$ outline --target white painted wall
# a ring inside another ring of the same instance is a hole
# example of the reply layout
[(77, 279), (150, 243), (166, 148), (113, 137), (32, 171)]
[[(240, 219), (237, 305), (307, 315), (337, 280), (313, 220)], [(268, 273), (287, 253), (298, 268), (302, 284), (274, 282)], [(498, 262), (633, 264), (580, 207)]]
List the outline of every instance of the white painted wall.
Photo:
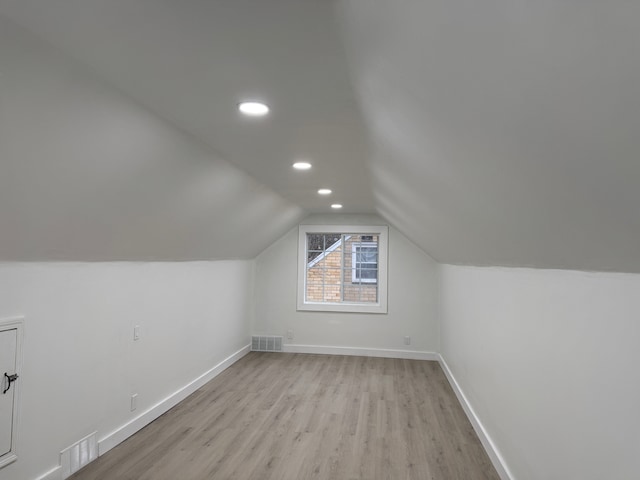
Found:
[(593, 480), (627, 480), (638, 477), (640, 470), (640, 376), (637, 369), (640, 364), (640, 275), (546, 270), (462, 267), (441, 266), (442, 355), (517, 480), (561, 480), (570, 479)]
[[(437, 266), (435, 262), (394, 228), (389, 228), (388, 292), (388, 314), (367, 314), (296, 311), (298, 229), (294, 228), (256, 258), (253, 332), (257, 334), (268, 334), (285, 335), (288, 329), (294, 330), (294, 340), (285, 340), (286, 344), (321, 346), (329, 346), (435, 352), (439, 350), (438, 340), (439, 334), (437, 315)], [(377, 216), (359, 215), (315, 215), (302, 220), (303, 224), (326, 224), (383, 225), (384, 221)], [(411, 345), (407, 346), (403, 343), (404, 336), (411, 336)]]
[[(222, 261), (217, 262), (156, 263), (0, 263), (0, 318), (17, 315), (25, 315), (24, 364), (22, 375), (22, 399), (17, 462), (0, 470), (0, 480), (32, 480), (58, 465), (59, 451), (97, 429), (99, 440), (196, 378), (250, 342), (250, 289), (253, 261)], [(138, 410), (132, 414), (129, 410), (131, 393), (138, 393)], [(142, 337), (136, 342), (132, 341), (134, 324), (141, 325)]]

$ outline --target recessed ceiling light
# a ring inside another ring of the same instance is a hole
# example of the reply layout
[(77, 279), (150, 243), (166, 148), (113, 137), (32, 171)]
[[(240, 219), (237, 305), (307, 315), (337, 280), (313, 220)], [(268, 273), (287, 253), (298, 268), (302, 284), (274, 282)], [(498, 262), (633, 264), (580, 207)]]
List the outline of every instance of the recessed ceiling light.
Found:
[(243, 102), (238, 105), (239, 111), (244, 114), (250, 116), (264, 116), (269, 112), (269, 108), (266, 104), (258, 102)]
[(344, 206), (341, 204), (333, 204), (332, 203), (331, 208), (336, 209), (340, 209)]
[(332, 193), (332, 190), (324, 188), (320, 189), (319, 189), (317, 193), (321, 195), (328, 195)]
[(300, 170), (307, 170), (311, 168), (312, 166), (310, 163), (306, 162), (297, 162), (293, 164), (293, 168)]

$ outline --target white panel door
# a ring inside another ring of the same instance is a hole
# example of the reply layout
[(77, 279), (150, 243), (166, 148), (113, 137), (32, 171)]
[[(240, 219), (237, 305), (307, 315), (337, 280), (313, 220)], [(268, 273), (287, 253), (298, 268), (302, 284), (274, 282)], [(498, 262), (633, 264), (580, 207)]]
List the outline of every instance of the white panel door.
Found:
[(17, 330), (18, 329), (0, 330), (0, 375), (2, 378), (0, 381), (0, 457), (11, 451), (12, 446), (14, 395), (16, 390), (16, 386), (15, 382), (11, 384), (9, 390), (2, 394), (9, 386), (5, 373), (11, 375), (16, 373)]

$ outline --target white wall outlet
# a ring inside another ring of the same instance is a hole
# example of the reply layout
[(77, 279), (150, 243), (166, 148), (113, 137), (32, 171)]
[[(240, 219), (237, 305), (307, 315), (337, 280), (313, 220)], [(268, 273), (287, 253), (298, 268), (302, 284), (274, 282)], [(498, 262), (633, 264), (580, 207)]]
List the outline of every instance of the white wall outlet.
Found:
[(138, 395), (137, 393), (131, 395), (130, 404), (130, 411), (134, 412), (137, 408), (137, 399)]
[(136, 341), (140, 339), (140, 325), (135, 325), (134, 328), (133, 336), (133, 340)]
[(411, 337), (409, 336), (405, 336), (404, 339), (404, 344), (406, 345), (410, 345), (411, 343)]
[(294, 333), (292, 329), (288, 329), (290, 330), (287, 330), (287, 339), (292, 340), (294, 337)]

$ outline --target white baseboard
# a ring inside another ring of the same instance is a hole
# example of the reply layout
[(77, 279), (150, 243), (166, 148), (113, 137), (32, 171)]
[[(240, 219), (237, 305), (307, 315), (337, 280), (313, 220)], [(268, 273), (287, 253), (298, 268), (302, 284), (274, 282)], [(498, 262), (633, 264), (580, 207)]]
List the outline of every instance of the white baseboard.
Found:
[(501, 480), (515, 480), (506, 463), (499, 451), (476, 414), (452, 373), (443, 357), (438, 354), (440, 364), (449, 382), (484, 448), (488, 455)]
[(250, 345), (247, 345), (230, 356), (188, 384), (150, 408), (140, 415), (129, 422), (103, 437), (98, 443), (98, 450), (99, 456), (104, 454), (141, 429), (166, 412), (214, 378), (231, 365), (250, 352)]
[(58, 466), (37, 478), (36, 480), (62, 480), (62, 466)]
[(286, 344), (282, 346), (285, 353), (305, 353), (314, 354), (337, 355), (362, 356), (407, 359), (437, 361), (441, 360), (439, 354), (432, 352), (400, 350), (352, 347), (330, 346), (302, 345)]

